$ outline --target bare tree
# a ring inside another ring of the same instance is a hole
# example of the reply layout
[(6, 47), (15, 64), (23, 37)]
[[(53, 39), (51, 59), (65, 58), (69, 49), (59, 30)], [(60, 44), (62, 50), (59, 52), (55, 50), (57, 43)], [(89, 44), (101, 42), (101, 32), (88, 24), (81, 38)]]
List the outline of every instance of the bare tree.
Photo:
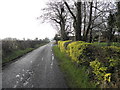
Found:
[(54, 1), (47, 3), (47, 8), (44, 8), (43, 11), (44, 14), (39, 17), (41, 19), (51, 21), (52, 25), (54, 22), (55, 26), (59, 27), (60, 30), (61, 40), (68, 40), (67, 31), (66, 33), (68, 26), (67, 28), (66, 22), (67, 24), (67, 18), (68, 20), (67, 15), (68, 15), (64, 8), (64, 6), (62, 2)]
[(77, 41), (82, 40), (81, 35), (81, 28), (82, 22), (81, 9), (81, 4), (80, 0), (77, 0), (77, 2), (74, 2), (76, 6), (76, 9), (77, 13), (75, 15), (74, 13), (71, 9), (67, 2), (64, 0), (63, 0), (65, 5), (66, 5), (66, 6), (68, 10), (72, 16), (74, 20), (73, 24), (75, 31), (75, 40)]
[(88, 26), (85, 34), (85, 38), (86, 42), (88, 39), (88, 35), (90, 28), (91, 30), (92, 20), (92, 8), (93, 2), (90, 2), (90, 6), (89, 19)]
[(117, 10), (118, 16), (117, 14), (118, 22), (117, 24), (118, 28), (118, 32), (120, 32), (120, 1), (118, 2), (117, 3)]

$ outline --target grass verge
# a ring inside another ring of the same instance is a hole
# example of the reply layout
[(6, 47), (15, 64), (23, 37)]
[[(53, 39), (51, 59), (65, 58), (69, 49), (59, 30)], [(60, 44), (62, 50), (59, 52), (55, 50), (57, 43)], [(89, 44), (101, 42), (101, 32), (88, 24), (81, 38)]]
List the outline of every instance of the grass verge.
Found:
[(3, 57), (2, 61), (3, 67), (6, 63), (10, 63), (9, 62), (21, 57), (26, 54), (41, 46), (46, 45), (44, 44), (38, 44), (40, 45), (36, 45), (35, 48), (27, 48), (24, 50), (16, 50), (11, 53), (4, 58)]
[(86, 67), (81, 67), (79, 68), (74, 65), (71, 61), (69, 57), (67, 57), (64, 53), (60, 52), (59, 48), (56, 46), (54, 46), (53, 49), (55, 56), (57, 59), (61, 69), (65, 75), (65, 78), (67, 82), (69, 88), (95, 88), (95, 84), (94, 84), (89, 81), (89, 77), (87, 73), (86, 72)]

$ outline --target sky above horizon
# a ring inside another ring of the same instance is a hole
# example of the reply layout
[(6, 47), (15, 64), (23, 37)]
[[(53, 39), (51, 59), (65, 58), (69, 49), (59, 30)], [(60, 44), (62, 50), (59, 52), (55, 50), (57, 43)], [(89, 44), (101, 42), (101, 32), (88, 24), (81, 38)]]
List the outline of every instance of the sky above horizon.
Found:
[(37, 38), (42, 39), (47, 37), (51, 39), (53, 38), (56, 32), (56, 30), (52, 27), (50, 23), (45, 23), (41, 24), (40, 20), (35, 19), (41, 15), (41, 9), (45, 7), (46, 2), (50, 1), (48, 0), (0, 0), (0, 39), (6, 38), (8, 37), (20, 39), (26, 38), (24, 39), (35, 39), (37, 36)]

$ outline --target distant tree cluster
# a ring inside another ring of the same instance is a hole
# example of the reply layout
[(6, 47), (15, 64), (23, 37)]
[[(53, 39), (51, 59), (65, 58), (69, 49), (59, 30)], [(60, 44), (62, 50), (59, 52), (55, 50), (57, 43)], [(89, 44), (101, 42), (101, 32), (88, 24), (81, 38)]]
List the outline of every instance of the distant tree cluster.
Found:
[(50, 39), (46, 38), (42, 40), (40, 39), (39, 41), (38, 38), (37, 38), (33, 40), (27, 39), (29, 40), (18, 40), (14, 38), (5, 38), (7, 39), (3, 39), (2, 42), (2, 56), (3, 58), (8, 55), (15, 51), (20, 50), (24, 50), (28, 48), (35, 48), (36, 46), (36, 45), (48, 43), (50, 41), (48, 40)]
[(96, 0), (91, 0), (91, 2), (84, 2), (84, 0), (56, 0), (58, 1), (52, 0), (47, 3), (47, 7), (43, 9), (43, 14), (37, 19), (42, 19), (44, 23), (46, 20), (51, 22), (55, 27), (58, 32), (59, 35), (62, 41), (67, 40), (72, 38), (72, 40), (76, 41), (80, 41), (80, 40), (88, 42), (92, 42), (96, 41), (101, 42), (101, 41), (112, 42), (120, 42), (120, 2), (100, 2)]

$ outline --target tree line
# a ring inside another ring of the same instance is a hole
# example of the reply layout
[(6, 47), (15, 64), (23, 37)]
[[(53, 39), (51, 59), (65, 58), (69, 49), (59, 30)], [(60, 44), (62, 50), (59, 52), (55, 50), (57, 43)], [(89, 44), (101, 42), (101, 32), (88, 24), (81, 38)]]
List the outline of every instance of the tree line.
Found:
[(75, 41), (83, 41), (90, 42), (99, 41), (97, 42), (105, 41), (109, 43), (110, 42), (120, 42), (120, 1), (118, 2), (100, 2), (96, 0), (91, 0), (91, 2), (84, 2), (84, 0), (76, 0), (78, 1), (72, 0), (56, 0), (58, 1), (52, 0), (47, 3), (47, 7), (43, 8), (43, 14), (37, 19), (42, 19), (43, 22), (48, 21), (55, 27), (59, 34), (55, 35), (55, 39), (59, 39), (64, 41), (67, 40), (71, 39)]

